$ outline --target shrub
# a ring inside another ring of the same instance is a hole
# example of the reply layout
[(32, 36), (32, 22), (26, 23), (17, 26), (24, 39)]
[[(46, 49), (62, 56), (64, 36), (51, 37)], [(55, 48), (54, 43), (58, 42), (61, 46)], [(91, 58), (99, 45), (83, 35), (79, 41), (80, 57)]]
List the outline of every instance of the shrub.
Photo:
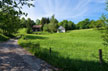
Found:
[(43, 28), (43, 31), (48, 31), (48, 24), (45, 24)]
[(4, 35), (0, 34), (0, 41), (6, 41), (10, 38)]

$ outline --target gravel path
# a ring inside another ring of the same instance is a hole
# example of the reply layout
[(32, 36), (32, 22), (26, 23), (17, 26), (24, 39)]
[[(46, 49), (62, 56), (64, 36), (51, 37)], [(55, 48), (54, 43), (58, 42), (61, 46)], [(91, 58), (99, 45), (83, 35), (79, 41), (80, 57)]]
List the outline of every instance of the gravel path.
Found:
[(48, 64), (44, 61), (33, 56), (31, 55), (33, 54), (31, 54), (24, 49), (17, 45), (17, 40), (12, 39), (7, 42), (1, 43), (0, 44), (0, 71), (53, 71), (53, 67)]

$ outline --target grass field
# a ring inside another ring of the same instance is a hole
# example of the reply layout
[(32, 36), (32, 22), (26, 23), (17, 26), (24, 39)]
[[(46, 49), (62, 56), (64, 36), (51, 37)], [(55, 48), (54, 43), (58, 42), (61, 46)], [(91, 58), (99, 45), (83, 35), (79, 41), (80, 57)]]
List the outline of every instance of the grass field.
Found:
[[(85, 29), (87, 30), (78, 30), (70, 31), (66, 33), (62, 33), (48, 34), (43, 34), (39, 35), (33, 34), (25, 34), (25, 36), (18, 41), (19, 44), (24, 47), (32, 47), (28, 49), (38, 57), (43, 59), (54, 66), (60, 68), (61, 70), (62, 71), (108, 71), (108, 47), (103, 46), (103, 41), (101, 37), (101, 33), (98, 31), (90, 29)], [(99, 61), (98, 50), (101, 49), (103, 50), (103, 57), (104, 63), (101, 65), (100, 66)], [(50, 48), (52, 49), (52, 53), (50, 55), (49, 51), (49, 47)], [(39, 47), (41, 48), (36, 48)]]

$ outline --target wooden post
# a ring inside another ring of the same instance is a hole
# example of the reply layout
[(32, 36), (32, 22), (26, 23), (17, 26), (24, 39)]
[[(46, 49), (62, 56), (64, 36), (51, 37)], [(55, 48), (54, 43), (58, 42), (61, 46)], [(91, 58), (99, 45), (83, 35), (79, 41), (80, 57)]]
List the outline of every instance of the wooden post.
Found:
[(51, 54), (52, 51), (50, 47), (49, 52), (51, 56)]
[(101, 65), (103, 63), (102, 54), (102, 49), (99, 49), (99, 61)]

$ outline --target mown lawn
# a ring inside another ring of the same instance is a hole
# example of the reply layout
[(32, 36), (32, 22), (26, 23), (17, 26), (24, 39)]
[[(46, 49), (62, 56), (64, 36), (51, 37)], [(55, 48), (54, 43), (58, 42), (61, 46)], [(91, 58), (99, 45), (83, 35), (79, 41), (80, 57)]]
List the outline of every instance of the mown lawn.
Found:
[[(85, 29), (87, 30), (78, 30), (70, 31), (66, 33), (62, 33), (48, 34), (39, 34), (41, 35), (33, 34), (25, 34), (25, 36), (17, 42), (22, 46), (25, 47), (29, 47), (31, 52), (38, 57), (43, 59), (54, 66), (60, 68), (61, 70), (62, 71), (108, 71), (108, 47), (103, 46), (103, 41), (101, 37), (101, 33), (98, 31), (90, 29)], [(104, 63), (101, 65), (100, 66), (99, 61), (98, 50), (101, 49), (103, 50), (103, 57)], [(49, 51), (49, 47), (50, 48), (52, 49), (52, 53), (50, 55)], [(36, 48), (39, 47), (41, 48)]]

